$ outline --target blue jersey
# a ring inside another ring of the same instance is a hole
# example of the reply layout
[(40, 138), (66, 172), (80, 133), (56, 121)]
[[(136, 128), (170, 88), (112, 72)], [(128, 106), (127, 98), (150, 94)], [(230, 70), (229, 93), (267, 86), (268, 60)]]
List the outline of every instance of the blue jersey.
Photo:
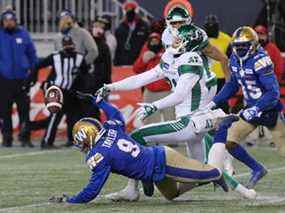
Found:
[(230, 60), (231, 78), (229, 82), (227, 82), (221, 91), (213, 100), (217, 104), (226, 101), (238, 91), (241, 86), (242, 90), (246, 107), (251, 107), (256, 106), (261, 111), (265, 111), (275, 109), (281, 112), (282, 106), (280, 100), (279, 84), (274, 73), (274, 68), (271, 60), (263, 48), (260, 47), (255, 53), (251, 55), (248, 59), (241, 61), (239, 59), (236, 55), (232, 54)]
[(161, 146), (147, 147), (142, 146), (136, 142), (125, 133), (124, 121), (119, 111), (102, 100), (98, 106), (106, 112), (107, 116), (110, 120), (104, 123), (103, 128), (100, 133), (100, 137), (95, 145), (86, 156), (86, 162), (90, 169), (92, 174), (89, 184), (80, 192), (76, 195), (68, 199), (68, 202), (73, 203), (78, 203), (89, 202), (97, 196), (111, 172), (126, 176), (133, 179), (148, 181), (153, 181), (155, 182), (160, 181), (164, 178), (165, 166), (165, 155), (164, 150)]

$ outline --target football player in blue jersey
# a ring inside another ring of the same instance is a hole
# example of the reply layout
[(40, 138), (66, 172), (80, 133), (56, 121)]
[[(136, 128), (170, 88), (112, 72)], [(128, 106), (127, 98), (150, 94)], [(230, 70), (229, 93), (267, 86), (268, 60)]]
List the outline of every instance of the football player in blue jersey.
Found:
[(81, 149), (81, 151), (86, 153), (86, 161), (92, 173), (88, 185), (80, 192), (73, 196), (64, 195), (59, 197), (51, 197), (50, 202), (85, 203), (94, 199), (99, 193), (111, 172), (115, 173), (138, 180), (154, 182), (158, 189), (166, 199), (171, 200), (189, 190), (197, 186), (214, 181), (223, 186), (224, 184), (222, 173), (222, 169), (224, 156), (227, 129), (231, 126), (232, 122), (237, 121), (238, 116), (231, 115), (205, 122), (217, 122), (218, 128), (212, 149), (210, 151), (208, 164), (204, 164), (200, 162), (186, 157), (174, 150), (166, 146), (158, 146), (148, 147), (142, 146), (125, 133), (125, 123), (121, 113), (114, 107), (103, 100), (99, 97), (80, 93), (79, 96), (90, 101), (104, 111), (107, 117), (107, 121), (103, 125), (95, 119), (91, 118), (83, 118), (74, 125), (73, 132), (75, 146)]
[(260, 125), (266, 126), (271, 132), (273, 137), (273, 141), (281, 155), (285, 157), (285, 135), (284, 116), (281, 111), (283, 107), (280, 101), (279, 85), (275, 76), (272, 62), (264, 49), (258, 44), (258, 37), (254, 30), (246, 25), (237, 29), (234, 33), (232, 43), (233, 52), (230, 58), (230, 63), (231, 77), (230, 81), (226, 83), (221, 91), (216, 95), (211, 103), (205, 109), (213, 108), (226, 101), (236, 93), (241, 86), (243, 92), (245, 107), (240, 113), (241, 119), (237, 122), (229, 129), (226, 146), (228, 150), (233, 156), (246, 165), (252, 170), (252, 175), (248, 183), (248, 188), (253, 188), (256, 184), (267, 172), (263, 165), (258, 162), (252, 157), (247, 152), (243, 147), (239, 145), (246, 137)]

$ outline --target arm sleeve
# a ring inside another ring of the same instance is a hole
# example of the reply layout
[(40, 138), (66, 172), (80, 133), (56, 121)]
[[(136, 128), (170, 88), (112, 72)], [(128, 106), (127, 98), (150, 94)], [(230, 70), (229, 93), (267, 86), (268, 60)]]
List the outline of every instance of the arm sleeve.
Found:
[(275, 75), (274, 76), (273, 66), (268, 66), (258, 71), (259, 79), (262, 85), (265, 89), (266, 91), (258, 100), (256, 104), (256, 108), (257, 106), (260, 111), (263, 111), (272, 107), (278, 103), (280, 96), (279, 85)]
[(143, 73), (129, 77), (120, 81), (110, 84), (108, 86), (111, 90), (112, 91), (120, 91), (137, 89), (148, 84), (153, 82), (164, 78), (164, 75), (161, 70), (160, 65), (158, 65), (153, 68)]
[(92, 174), (88, 184), (83, 190), (74, 196), (68, 198), (67, 202), (70, 203), (85, 203), (89, 202), (95, 198), (100, 192), (106, 181), (109, 175), (111, 170), (110, 166), (105, 166), (98, 171), (98, 169), (97, 169), (94, 171), (92, 171)]
[(107, 120), (115, 120), (119, 121), (123, 123), (125, 123), (122, 113), (115, 107), (103, 100), (102, 100), (98, 103), (93, 105), (99, 106), (98, 107), (104, 111), (107, 117)]
[(231, 77), (229, 81), (225, 83), (225, 84), (219, 93), (214, 97), (213, 102), (217, 105), (228, 100), (231, 97), (239, 90), (239, 85), (236, 79), (232, 74)]
[(177, 85), (174, 92), (164, 98), (154, 102), (153, 104), (160, 110), (168, 107), (174, 106), (178, 104), (182, 103), (185, 98), (191, 91), (191, 90), (198, 81), (200, 77), (199, 76), (199, 75), (191, 73), (186, 73), (182, 75), (181, 75), (177, 83)]
[(96, 58), (97, 58), (99, 54), (98, 47), (96, 43), (88, 31), (84, 30), (84, 48), (86, 49), (87, 53), (85, 57), (87, 64), (92, 64)]

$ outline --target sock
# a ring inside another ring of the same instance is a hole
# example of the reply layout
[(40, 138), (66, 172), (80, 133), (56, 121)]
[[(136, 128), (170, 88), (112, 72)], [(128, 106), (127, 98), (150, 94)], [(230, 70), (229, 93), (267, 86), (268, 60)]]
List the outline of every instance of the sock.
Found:
[(208, 161), (208, 155), (210, 150), (213, 143), (213, 137), (212, 137), (208, 134), (206, 134), (203, 139), (202, 144), (203, 142), (204, 158), (204, 163), (207, 163)]
[(240, 184), (234, 177), (229, 175), (228, 173), (224, 171), (223, 174), (224, 177), (228, 185), (231, 185), (229, 186), (233, 189), (232, 190), (236, 189), (236, 187)]
[(132, 190), (133, 191), (137, 191), (138, 189), (138, 185), (139, 181), (132, 179), (128, 179), (128, 183), (125, 189), (129, 190), (128, 191)]
[(228, 150), (230, 154), (238, 160), (243, 163), (254, 171), (260, 170), (263, 166), (252, 157), (241, 145), (237, 144), (234, 144), (236, 145), (232, 148)]

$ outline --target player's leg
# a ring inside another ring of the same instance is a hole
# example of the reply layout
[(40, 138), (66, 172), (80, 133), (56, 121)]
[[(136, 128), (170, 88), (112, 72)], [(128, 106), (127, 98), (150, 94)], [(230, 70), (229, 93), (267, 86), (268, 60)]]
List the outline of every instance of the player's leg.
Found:
[(199, 160), (197, 161), (203, 162), (204, 160), (204, 154), (203, 143), (200, 142), (203, 140), (205, 133), (200, 133), (202, 134), (198, 134), (194, 137), (192, 137), (192, 139), (187, 141), (186, 144), (186, 152), (188, 157), (194, 159)]
[(226, 145), (227, 149), (232, 156), (249, 167), (252, 171), (252, 175), (249, 181), (247, 186), (252, 189), (260, 179), (267, 173), (266, 170), (262, 164), (260, 163), (245, 150), (240, 144), (256, 127), (250, 123), (246, 122), (242, 119), (240, 119), (240, 120), (232, 125), (228, 132), (227, 143)]
[(178, 187), (179, 185), (176, 181), (171, 178), (166, 177), (164, 180), (158, 183), (156, 183), (156, 186), (157, 188), (166, 199), (171, 200), (179, 196), (179, 191)]
[[(146, 146), (146, 143), (151, 142), (167, 143), (175, 141), (184, 141), (188, 138), (190, 138), (196, 134), (192, 130), (192, 124), (189, 118), (185, 118), (177, 120), (174, 121), (162, 122), (154, 124), (150, 124), (132, 132), (130, 136), (139, 143)], [(115, 201), (119, 201), (123, 200), (126, 201), (134, 201), (139, 199), (138, 181), (133, 179), (129, 179), (126, 187), (118, 192), (112, 193), (107, 195), (106, 198)], [(145, 194), (150, 196), (153, 192), (153, 187), (144, 187)]]
[[(244, 197), (250, 199), (255, 199), (256, 195), (256, 193), (254, 190), (250, 190), (248, 189), (236, 180), (232, 175), (232, 169), (226, 168), (229, 165), (225, 164), (225, 163), (227, 156), (228, 158), (229, 153), (226, 151), (225, 155), (224, 168), (223, 175), (226, 182), (231, 188), (234, 192), (235, 191), (240, 194)], [(213, 143), (214, 139), (214, 137), (212, 137), (208, 134), (207, 133), (203, 139), (205, 154), (206, 157), (204, 162), (207, 163), (208, 159), (207, 157)]]
[[(214, 138), (208, 132), (203, 138), (202, 142), (204, 154), (204, 163), (207, 163), (208, 161), (208, 156), (211, 146), (212, 148), (213, 140)], [(229, 153), (227, 150), (225, 153), (224, 166), (224, 170), (228, 172), (231, 175), (233, 175), (234, 171), (233, 162), (233, 158)]]
[(277, 122), (276, 126), (272, 129), (270, 129), (273, 139), (273, 141), (275, 144), (279, 153), (282, 157), (285, 157), (285, 121), (284, 116), (285, 115), (281, 114), (278, 119)]

